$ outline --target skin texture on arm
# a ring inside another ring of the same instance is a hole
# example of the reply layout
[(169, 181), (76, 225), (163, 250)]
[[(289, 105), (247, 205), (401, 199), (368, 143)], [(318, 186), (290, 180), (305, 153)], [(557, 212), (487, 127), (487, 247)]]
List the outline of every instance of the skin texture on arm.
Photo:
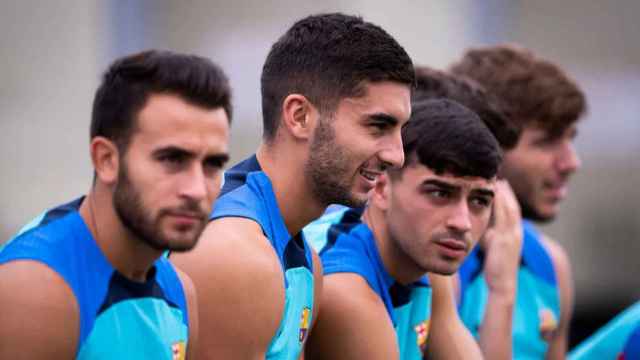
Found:
[(425, 358), (430, 359), (483, 359), (482, 354), (477, 343), (471, 334), (466, 328), (459, 317), (454, 296), (453, 281), (453, 277), (449, 276), (439, 275), (430, 273), (428, 275), (432, 290), (431, 316), (429, 326), (429, 336), (427, 342), (427, 352)]
[(196, 359), (198, 339), (198, 318), (197, 295), (193, 283), (189, 277), (177, 268), (176, 271), (181, 282), (185, 293), (188, 313), (189, 331), (188, 338), (187, 359)]
[(277, 256), (257, 223), (249, 219), (229, 217), (210, 222), (207, 226), (194, 250), (180, 254), (172, 254), (171, 260), (191, 278), (197, 291), (199, 340), (196, 359), (264, 359), (266, 351), (280, 324), (284, 307), (284, 278)]
[(72, 291), (63, 279), (59, 275), (42, 263), (26, 261), (15, 261), (0, 265), (0, 304), (2, 323), (0, 327), (0, 359), (75, 359), (78, 344), (79, 332), (79, 316), (78, 307)]
[(381, 299), (369, 286), (365, 279), (355, 273), (338, 273), (325, 276), (323, 286), (318, 320), (308, 341), (305, 356), (305, 360), (316, 360), (320, 359), (335, 360), (369, 359), (374, 360), (396, 360), (399, 356), (395, 331)]
[(498, 182), (494, 208), (494, 222), (485, 234), (483, 241), (485, 245), (485, 260), (483, 269), (489, 292), (485, 313), (479, 332), (479, 343), (485, 357), (489, 359), (512, 359), (512, 334), (513, 314), (517, 285), (517, 278), (523, 239), (520, 210), (516, 197), (506, 181), (502, 180)]
[(569, 259), (564, 249), (556, 242), (544, 236), (542, 236), (542, 243), (549, 252), (552, 259), (557, 276), (558, 285), (560, 296), (560, 318), (557, 330), (554, 333), (552, 338), (549, 342), (549, 347), (547, 352), (546, 359), (556, 360), (561, 359), (565, 359), (568, 345), (569, 327), (573, 311), (574, 295), (573, 282), (570, 263)]

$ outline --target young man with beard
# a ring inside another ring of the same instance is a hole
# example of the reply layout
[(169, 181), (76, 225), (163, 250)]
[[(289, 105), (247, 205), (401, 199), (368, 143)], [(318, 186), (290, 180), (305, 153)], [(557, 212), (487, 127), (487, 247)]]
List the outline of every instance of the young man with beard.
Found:
[[(466, 325), (478, 337), (486, 357), (493, 358), (492, 353), (509, 354), (512, 348), (514, 358), (561, 359), (565, 357), (573, 302), (572, 281), (568, 257), (560, 245), (540, 233), (530, 221), (549, 222), (556, 216), (558, 205), (566, 195), (568, 178), (578, 169), (580, 164), (572, 142), (576, 135), (576, 123), (585, 111), (586, 101), (582, 91), (559, 67), (523, 48), (507, 45), (470, 49), (451, 69), (454, 74), (466, 76), (478, 82), (491, 94), (499, 99), (501, 107), (509, 113), (509, 119), (522, 126), (523, 132), (515, 148), (505, 153), (504, 175), (514, 190), (526, 220), (522, 222), (523, 242), (516, 283), (489, 282), (493, 275), (487, 272), (487, 259), (492, 256), (487, 243), (481, 241), (478, 248), (471, 254), (460, 270), (461, 286), (461, 316)], [(491, 326), (485, 326), (490, 320), (494, 325), (497, 321), (488, 311), (493, 308), (513, 309), (513, 319), (500, 312), (495, 312), (504, 326), (513, 326), (513, 342), (505, 341), (505, 337), (497, 336)], [(515, 299), (510, 295), (514, 290), (518, 293)]]
[(228, 80), (220, 68), (205, 58), (162, 51), (147, 51), (116, 60), (106, 72), (94, 98), (90, 135), (90, 153), (95, 172), (93, 184), (87, 195), (47, 211), (22, 229), (0, 252), (0, 307), (4, 310), (0, 327), (0, 358), (61, 359), (184, 359), (187, 352), (192, 356), (197, 336), (197, 308), (193, 286), (189, 278), (177, 271), (162, 254), (166, 251), (186, 251), (193, 247), (205, 226), (208, 214), (218, 193), (222, 167), (228, 158), (227, 149), (231, 105)]
[(207, 359), (298, 359), (318, 309), (317, 298), (320, 293), (321, 267), (316, 255), (311, 252), (300, 231), (310, 221), (320, 216), (329, 204), (363, 205), (378, 176), (391, 166), (402, 166), (403, 156), (400, 129), (410, 116), (410, 94), (414, 79), (413, 65), (405, 50), (381, 28), (357, 17), (334, 13), (307, 17), (296, 23), (271, 47), (262, 72), (263, 140), (256, 154), (239, 163), (226, 173), (224, 187), (199, 245), (193, 252), (177, 256), (175, 260), (194, 280), (200, 301), (200, 329), (206, 340), (200, 347), (200, 357)]
[[(319, 249), (325, 273), (320, 314), (305, 355), (307, 359), (421, 359), (425, 356), (437, 358), (480, 358), (479, 349), (455, 314), (455, 305), (447, 307), (442, 304), (449, 295), (433, 287), (434, 314), (429, 314), (432, 293), (426, 272), (449, 275), (456, 271), (464, 258), (488, 227), (497, 185), (496, 175), (502, 158), (501, 149), (491, 132), (475, 113), (455, 102), (441, 99), (413, 103), (411, 119), (402, 131), (406, 161), (402, 169), (388, 169), (388, 175), (378, 181), (364, 210), (350, 209), (330, 213), (304, 230), (315, 248)], [(517, 224), (507, 207), (516, 205), (512, 197), (512, 204), (500, 203), (496, 212), (501, 228), (510, 222)], [(508, 201), (509, 197), (501, 197), (499, 201)], [(448, 324), (443, 318), (455, 321)]]

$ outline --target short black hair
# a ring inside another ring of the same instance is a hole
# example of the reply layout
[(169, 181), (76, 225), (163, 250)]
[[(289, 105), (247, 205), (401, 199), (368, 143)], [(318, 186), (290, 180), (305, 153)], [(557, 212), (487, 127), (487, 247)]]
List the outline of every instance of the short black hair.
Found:
[(103, 75), (102, 82), (96, 92), (93, 103), (90, 137), (102, 136), (114, 141), (121, 151), (126, 150), (135, 125), (138, 112), (143, 108), (151, 94), (164, 93), (176, 95), (185, 101), (207, 109), (223, 108), (230, 122), (232, 116), (231, 91), (228, 79), (221, 68), (208, 59), (199, 56), (182, 54), (164, 50), (148, 50), (115, 60)]
[(488, 128), (474, 112), (452, 100), (442, 99), (416, 101), (412, 105), (412, 115), (406, 126), (402, 130), (403, 147), (406, 159), (402, 169), (389, 169), (392, 176), (400, 174), (404, 168), (420, 163), (440, 175), (446, 173), (461, 177), (466, 176), (481, 177), (487, 179), (492, 179), (497, 175), (502, 159), (502, 151), (497, 141)]
[(453, 100), (463, 105), (476, 113), (485, 123), (499, 142), (503, 150), (511, 150), (516, 146), (523, 128), (518, 123), (511, 121), (509, 113), (501, 107), (498, 99), (487, 91), (475, 81), (465, 76), (457, 75), (423, 66), (416, 66), (416, 88), (413, 94), (413, 100), (417, 101), (425, 99), (444, 98)]
[(273, 139), (279, 125), (282, 103), (287, 95), (295, 93), (303, 95), (322, 112), (333, 112), (340, 99), (347, 97), (355, 97), (361, 95), (363, 83), (368, 82), (393, 81), (413, 87), (415, 79), (412, 61), (402, 46), (379, 26), (366, 22), (362, 18), (338, 13), (330, 13), (310, 16), (297, 21), (271, 48), (264, 64), (261, 79), (263, 123), (263, 137), (266, 141)]

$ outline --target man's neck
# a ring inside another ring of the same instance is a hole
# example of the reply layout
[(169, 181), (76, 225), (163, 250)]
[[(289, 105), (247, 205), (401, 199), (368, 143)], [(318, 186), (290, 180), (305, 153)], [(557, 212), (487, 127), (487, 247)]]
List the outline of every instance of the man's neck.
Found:
[(304, 226), (321, 215), (325, 209), (327, 205), (318, 203), (313, 195), (306, 179), (304, 165), (305, 155), (295, 151), (285, 151), (272, 144), (267, 145), (262, 143), (256, 153), (257, 159), (263, 171), (270, 179), (279, 209), (289, 233), (294, 235), (301, 231)]
[(146, 281), (148, 272), (162, 252), (151, 248), (138, 239), (126, 229), (116, 214), (110, 193), (99, 185), (95, 185), (82, 203), (79, 210), (80, 215), (90, 231), (97, 245), (108, 261), (117, 271), (130, 280), (140, 282)]
[(426, 274), (425, 272), (413, 265), (413, 261), (407, 258), (405, 254), (398, 247), (392, 239), (382, 210), (370, 203), (365, 210), (362, 217), (363, 222), (367, 225), (373, 234), (374, 240), (385, 269), (396, 281), (404, 285), (407, 285), (416, 281)]

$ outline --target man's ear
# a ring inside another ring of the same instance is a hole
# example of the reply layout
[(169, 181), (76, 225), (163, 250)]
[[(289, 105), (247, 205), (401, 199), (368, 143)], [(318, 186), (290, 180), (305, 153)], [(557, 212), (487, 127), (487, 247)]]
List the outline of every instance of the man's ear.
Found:
[(385, 211), (389, 206), (391, 199), (391, 180), (388, 173), (385, 172), (377, 177), (376, 183), (374, 187), (370, 193), (370, 197), (371, 201), (375, 203), (377, 207)]
[(101, 136), (96, 136), (91, 140), (90, 147), (90, 154), (96, 175), (96, 178), (107, 185), (115, 184), (117, 181), (119, 169), (119, 155), (118, 146), (110, 140)]
[(307, 140), (311, 138), (316, 121), (318, 117), (318, 112), (314, 105), (304, 96), (299, 94), (290, 94), (284, 99), (282, 109), (282, 124), (293, 137), (299, 140)]

